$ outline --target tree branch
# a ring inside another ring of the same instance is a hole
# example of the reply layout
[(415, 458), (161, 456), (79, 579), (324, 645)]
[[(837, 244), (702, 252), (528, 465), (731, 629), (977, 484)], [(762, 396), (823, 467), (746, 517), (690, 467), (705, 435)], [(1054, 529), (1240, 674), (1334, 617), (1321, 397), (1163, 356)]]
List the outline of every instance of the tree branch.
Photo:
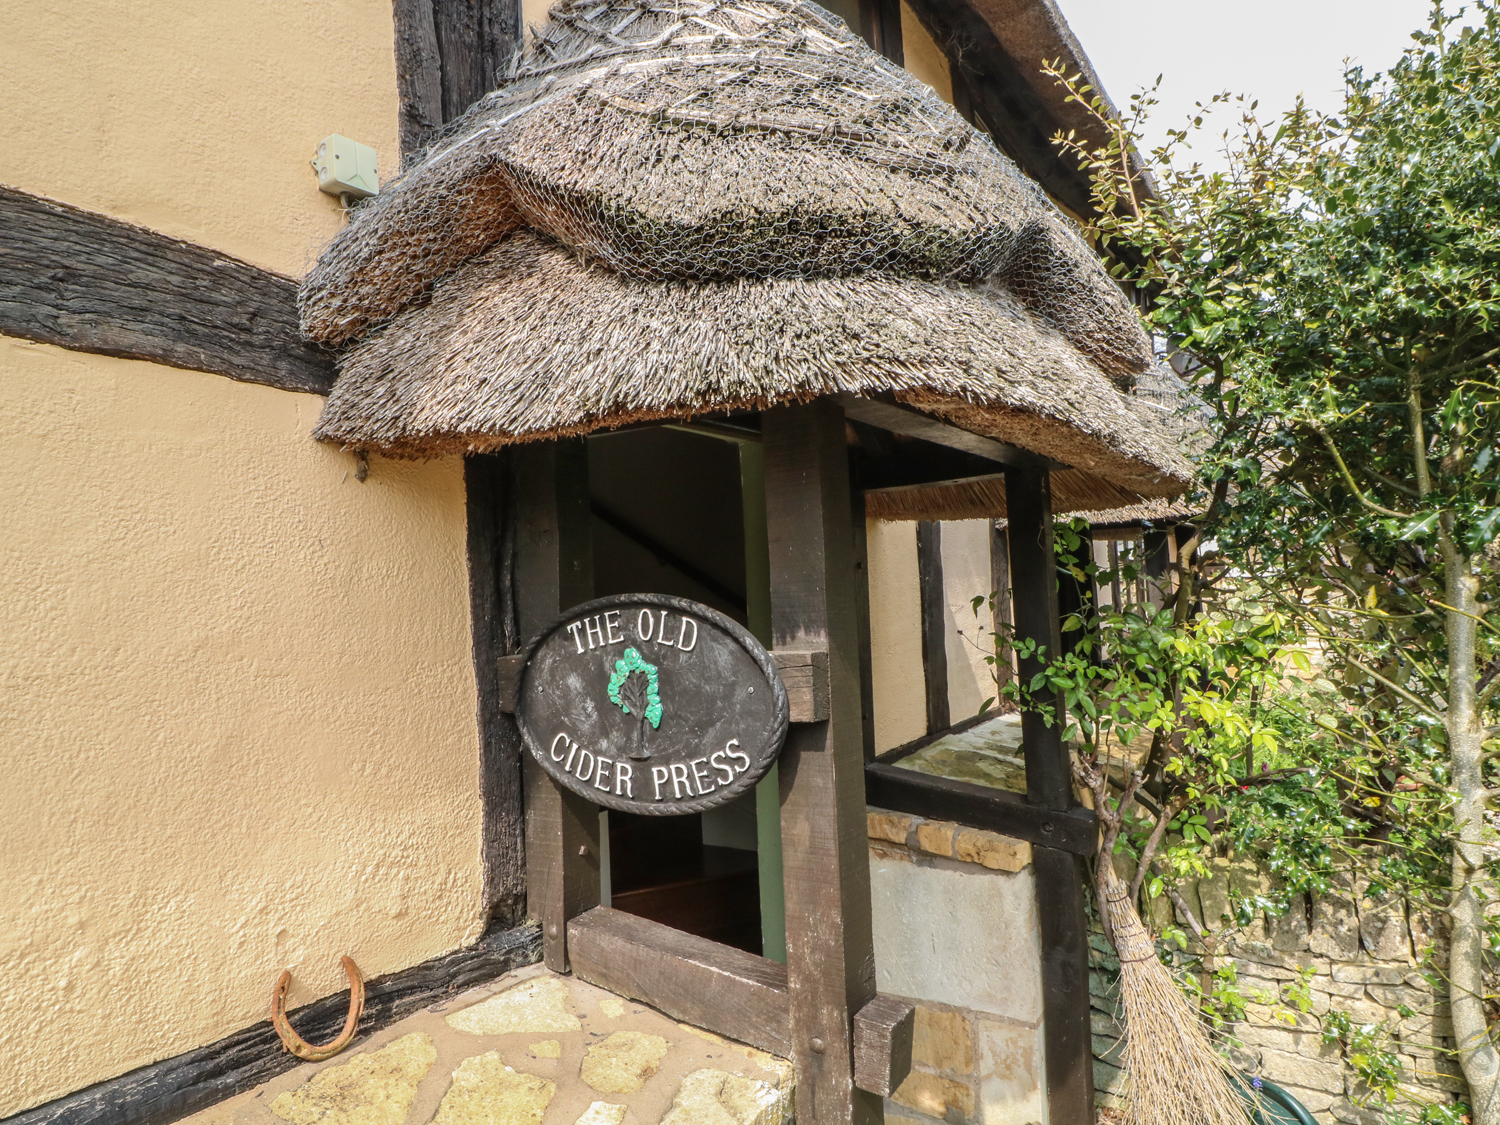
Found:
[(1170, 822), (1181, 811), (1175, 799), (1160, 809), (1157, 821), (1149, 838), (1141, 853), (1140, 861), (1129, 888), (1130, 902), (1136, 902), (1145, 878)]
[(1415, 471), (1420, 499), (1425, 499), (1432, 489), (1425, 434), (1425, 427), (1422, 417), (1422, 406), (1420, 381), (1414, 371), (1408, 370), (1407, 375), (1409, 423), (1411, 427), (1414, 445), (1413, 451)]
[(1410, 516), (1374, 503), (1361, 491), (1331, 437), (1323, 427), (1314, 423), (1307, 423), (1320, 436), (1334, 460), (1341, 476), (1354, 497), (1361, 505), (1378, 514), (1400, 519), (1410, 519)]

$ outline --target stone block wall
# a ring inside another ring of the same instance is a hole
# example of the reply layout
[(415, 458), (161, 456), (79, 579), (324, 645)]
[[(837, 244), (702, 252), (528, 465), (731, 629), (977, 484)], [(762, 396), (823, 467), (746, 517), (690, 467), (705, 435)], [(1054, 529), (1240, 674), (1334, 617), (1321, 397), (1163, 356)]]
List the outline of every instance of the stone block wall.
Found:
[[(1367, 895), (1368, 881), (1355, 872), (1344, 875), (1326, 893), (1295, 897), (1288, 912), (1274, 917), (1242, 906), (1271, 887), (1267, 876), (1248, 861), (1213, 860), (1211, 877), (1183, 889), (1183, 898), (1211, 930), (1220, 930), (1217, 964), (1233, 966), (1236, 987), (1246, 1002), (1243, 1017), (1224, 1028), (1236, 1066), (1287, 1087), (1320, 1122), (1383, 1125), (1403, 1111), (1414, 1117), (1422, 1105), (1454, 1101), (1466, 1091), (1453, 1051), (1453, 1031), (1445, 995), (1428, 980), (1446, 964), (1445, 940), (1434, 919), (1399, 899), (1375, 900)], [(1117, 961), (1102, 934), (1094, 934), (1091, 981), (1096, 1087), (1101, 1106), (1118, 1106), (1124, 1086)], [(1388, 1107), (1370, 1093), (1340, 1042), (1324, 1042), (1330, 1013), (1346, 1013), (1355, 1027), (1374, 1026), (1381, 1049), (1391, 1052), (1399, 1064), (1399, 1097)], [(1189, 932), (1184, 919), (1162, 898), (1153, 925), (1170, 921)], [(1195, 940), (1182, 963), (1196, 962), (1202, 949)]]
[(949, 823), (871, 809), (868, 819), (877, 979), (880, 991), (913, 1000), (916, 1010), (912, 1073), (885, 1104), (886, 1120), (893, 1125), (1041, 1125), (1045, 1120), (1040, 945), (1030, 844)]

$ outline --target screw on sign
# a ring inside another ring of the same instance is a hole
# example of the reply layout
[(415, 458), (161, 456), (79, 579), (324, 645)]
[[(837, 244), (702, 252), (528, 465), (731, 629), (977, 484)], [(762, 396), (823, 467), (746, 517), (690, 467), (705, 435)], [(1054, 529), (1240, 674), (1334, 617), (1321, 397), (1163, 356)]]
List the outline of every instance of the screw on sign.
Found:
[(705, 605), (665, 595), (637, 594), (600, 599), (575, 608), (548, 626), (529, 646), (518, 686), (516, 718), (529, 752), (559, 784), (605, 807), (650, 815), (699, 812), (732, 801), (762, 777), (781, 749), (789, 719), (786, 693), (769, 654), (742, 626)]

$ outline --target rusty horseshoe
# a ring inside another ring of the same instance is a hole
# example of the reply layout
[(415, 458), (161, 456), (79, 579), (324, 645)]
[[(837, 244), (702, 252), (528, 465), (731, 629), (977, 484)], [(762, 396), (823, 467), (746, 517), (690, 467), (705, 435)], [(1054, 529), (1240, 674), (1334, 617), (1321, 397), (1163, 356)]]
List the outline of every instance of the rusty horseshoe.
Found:
[(342, 963), (350, 983), (350, 1000), (348, 1013), (343, 1028), (337, 1037), (326, 1045), (318, 1046), (306, 1042), (291, 1027), (285, 1012), (286, 995), (291, 981), (291, 970), (284, 970), (276, 985), (272, 1000), (271, 1019), (274, 1027), (285, 1048), (297, 1057), (310, 1061), (320, 1061), (336, 1055), (352, 1040), (363, 1009), (365, 996), (364, 983), (360, 972), (351, 957), (343, 956)]

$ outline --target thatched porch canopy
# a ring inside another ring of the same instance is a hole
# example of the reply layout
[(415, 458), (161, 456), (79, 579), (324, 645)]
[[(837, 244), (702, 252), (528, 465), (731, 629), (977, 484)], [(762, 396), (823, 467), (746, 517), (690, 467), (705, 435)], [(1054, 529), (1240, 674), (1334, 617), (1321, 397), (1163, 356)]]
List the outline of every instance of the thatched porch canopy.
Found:
[(648, 421), (764, 407), (834, 393), (885, 396), (1071, 467), (1061, 506), (1098, 507), (1179, 493), (1190, 473), (1171, 436), (1130, 393), (1152, 355), (1133, 311), (1068, 222), (993, 144), (914, 78), (877, 55), (820, 7), (783, 0), (562, 2), (521, 58), (512, 80), (474, 106), (377, 198), (358, 209), (302, 287), (303, 328), (312, 338), (344, 347), (339, 378), (316, 433), (321, 439), (406, 457), (470, 451)]
[[(1083, 469), (1053, 469), (1051, 482), (1054, 510), (1100, 526), (1177, 523), (1201, 513), (1203, 506), (1175, 495), (1145, 495), (1133, 491), (1126, 482)], [(869, 517), (888, 521), (923, 520), (1006, 519), (1007, 510), (1006, 488), (1002, 473), (960, 480), (867, 491), (864, 506)], [(1205, 451), (1211, 443), (1212, 412), (1164, 362), (1156, 362), (1140, 374), (1126, 401), (1147, 431), (1163, 437), (1178, 450), (1196, 455)]]

